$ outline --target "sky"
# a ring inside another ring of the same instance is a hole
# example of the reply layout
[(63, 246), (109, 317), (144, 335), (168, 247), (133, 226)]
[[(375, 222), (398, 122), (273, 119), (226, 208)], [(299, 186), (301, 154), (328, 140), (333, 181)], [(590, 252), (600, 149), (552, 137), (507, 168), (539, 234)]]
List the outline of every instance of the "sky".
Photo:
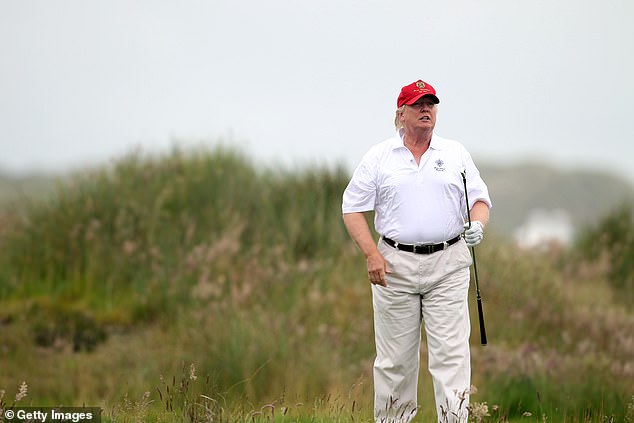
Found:
[(166, 152), (176, 145), (186, 148), (222, 144), (234, 146), (258, 164), (301, 166), (337, 163), (353, 168), (370, 146), (394, 135), (393, 118), (400, 87), (422, 78), (436, 88), (440, 101), (436, 133), (461, 141), (478, 162), (512, 166), (523, 161), (542, 161), (562, 169), (588, 168), (610, 172), (634, 183), (634, 53), (634, 1), (542, 0), (525, 1), (503, 0), (387, 1), (325, 0), (310, 2), (287, 0), (172, 0), (59, 0), (0, 0), (0, 172), (62, 171), (107, 163), (133, 151)]

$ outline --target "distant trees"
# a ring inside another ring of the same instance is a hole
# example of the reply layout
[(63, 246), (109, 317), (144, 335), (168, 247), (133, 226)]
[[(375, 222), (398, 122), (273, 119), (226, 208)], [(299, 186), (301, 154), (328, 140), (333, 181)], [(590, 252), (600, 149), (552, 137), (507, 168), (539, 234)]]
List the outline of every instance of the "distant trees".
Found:
[(630, 204), (625, 204), (615, 210), (600, 221), (597, 225), (587, 228), (581, 232), (575, 244), (575, 251), (586, 259), (592, 261), (604, 260), (609, 264), (608, 273), (609, 281), (617, 291), (622, 300), (630, 307), (634, 307), (634, 207)]

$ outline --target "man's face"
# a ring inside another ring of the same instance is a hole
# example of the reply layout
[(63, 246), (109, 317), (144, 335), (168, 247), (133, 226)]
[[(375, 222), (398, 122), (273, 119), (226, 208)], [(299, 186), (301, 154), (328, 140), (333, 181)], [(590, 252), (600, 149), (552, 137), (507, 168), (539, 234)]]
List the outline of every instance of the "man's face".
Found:
[(406, 106), (401, 116), (401, 122), (406, 129), (433, 129), (435, 127), (437, 111), (436, 105), (429, 97), (423, 97), (414, 103), (414, 104)]

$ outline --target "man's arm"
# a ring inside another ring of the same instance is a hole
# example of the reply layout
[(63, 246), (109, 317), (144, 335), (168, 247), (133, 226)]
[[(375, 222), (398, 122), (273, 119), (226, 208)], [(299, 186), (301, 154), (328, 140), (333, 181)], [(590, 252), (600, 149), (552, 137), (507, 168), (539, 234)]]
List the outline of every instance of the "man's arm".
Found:
[(371, 282), (382, 286), (387, 286), (384, 274), (389, 273), (386, 261), (380, 253), (373, 238), (366, 220), (364, 214), (360, 212), (354, 213), (344, 213), (343, 216), (344, 223), (348, 232), (351, 237), (361, 250), (365, 256), (367, 261), (368, 275)]
[(489, 218), (489, 207), (485, 202), (481, 201), (476, 201), (472, 208), (470, 212), (472, 222), (476, 220), (480, 222), (484, 228), (488, 224)]

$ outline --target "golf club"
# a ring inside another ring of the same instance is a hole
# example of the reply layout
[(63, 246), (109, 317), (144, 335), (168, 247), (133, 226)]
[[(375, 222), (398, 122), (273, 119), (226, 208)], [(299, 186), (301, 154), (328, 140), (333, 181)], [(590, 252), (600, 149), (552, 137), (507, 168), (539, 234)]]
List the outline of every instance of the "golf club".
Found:
[[(476, 256), (474, 247), (470, 247), (473, 261), (473, 265), (475, 280), (476, 297), (478, 310), (481, 343), (483, 346), (487, 345), (487, 337), (485, 327), (481, 296), (480, 293), (478, 275), (477, 269)], [(471, 227), (471, 221), (467, 188), (466, 173), (466, 169), (461, 173), (463, 181), (468, 221), (469, 227)]]

